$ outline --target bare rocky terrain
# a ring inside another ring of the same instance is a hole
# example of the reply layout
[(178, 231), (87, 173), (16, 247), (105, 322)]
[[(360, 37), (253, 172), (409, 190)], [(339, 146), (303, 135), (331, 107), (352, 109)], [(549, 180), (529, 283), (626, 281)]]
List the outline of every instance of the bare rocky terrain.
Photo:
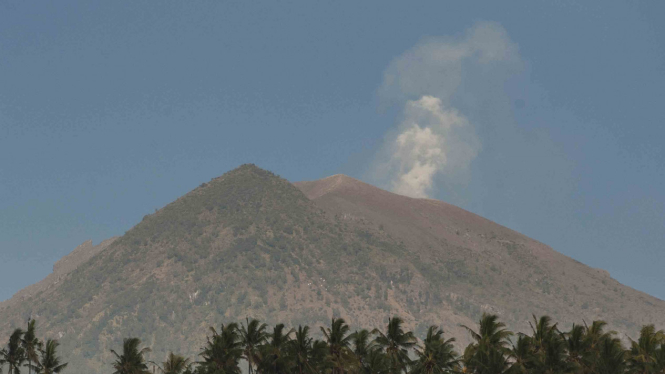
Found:
[[(527, 331), (530, 314), (548, 314), (566, 326), (575, 322), (603, 319), (618, 331), (634, 334), (642, 324), (651, 323), (661, 324), (665, 322), (659, 311), (665, 303), (661, 300), (623, 285), (613, 279), (607, 271), (589, 267), (554, 250), (546, 245), (486, 219), (445, 202), (428, 199), (415, 199), (388, 192), (344, 175), (337, 175), (315, 181), (295, 183), (308, 197), (329, 214), (350, 221), (370, 222), (404, 244), (422, 262), (444, 264), (438, 267), (439, 274), (453, 273), (452, 278), (458, 278), (441, 288), (448, 290), (448, 300), (454, 314), (467, 314), (460, 310), (459, 304), (468, 304), (476, 316), (480, 310), (499, 314), (514, 330)], [(455, 270), (456, 263), (461, 265)]]

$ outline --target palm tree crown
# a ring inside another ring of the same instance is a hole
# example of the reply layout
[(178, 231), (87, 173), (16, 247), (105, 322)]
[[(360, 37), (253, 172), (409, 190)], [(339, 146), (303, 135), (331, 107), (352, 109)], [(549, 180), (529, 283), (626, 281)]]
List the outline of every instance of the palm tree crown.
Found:
[(57, 348), (59, 345), (58, 340), (48, 339), (40, 351), (41, 358), (38, 362), (38, 374), (58, 374), (67, 367), (68, 363), (61, 363), (61, 359), (57, 356)]
[(212, 337), (208, 337), (208, 341), (201, 354), (204, 360), (202, 366), (207, 372), (212, 373), (237, 374), (241, 373), (239, 363), (243, 353), (241, 338), (236, 322), (230, 324), (221, 326), (221, 331), (219, 334), (212, 326), (210, 329), (213, 333)]
[(31, 373), (34, 366), (33, 363), (37, 363), (39, 359), (38, 354), (41, 344), (39, 340), (36, 336), (36, 321), (32, 318), (28, 323), (28, 327), (23, 336), (21, 343), (24, 349), (25, 353), (25, 357), (28, 362), (29, 373)]
[(248, 363), (248, 368), (249, 374), (252, 374), (255, 366), (259, 359), (258, 347), (262, 345), (265, 341), (267, 336), (266, 331), (267, 325), (255, 319), (250, 320), (246, 319), (247, 325), (241, 325), (240, 333), (241, 337), (241, 341), (243, 348), (243, 357)]
[(24, 334), (23, 330), (19, 329), (15, 329), (12, 334), (11, 334), (6, 348), (0, 351), (0, 365), (4, 364), (8, 365), (8, 374), (20, 374), (20, 369), (23, 363), (26, 359), (26, 355), (25, 350), (22, 344), (22, 338)]
[(332, 318), (330, 327), (328, 328), (321, 327), (321, 330), (325, 338), (329, 348), (329, 353), (333, 368), (332, 370), (333, 374), (339, 374), (344, 372), (346, 367), (352, 366), (349, 347), (352, 336), (349, 333), (350, 328), (342, 318)]
[(297, 370), (298, 374), (303, 374), (303, 372), (314, 373), (317, 371), (312, 367), (311, 361), (313, 353), (312, 350), (312, 345), (313, 339), (309, 335), (309, 326), (298, 326), (298, 329), (296, 330), (294, 339), (289, 341), (289, 350)]
[(629, 365), (632, 371), (639, 374), (645, 374), (659, 371), (659, 367), (658, 352), (664, 350), (662, 346), (665, 341), (665, 332), (661, 330), (656, 331), (655, 326), (652, 324), (642, 327), (638, 341), (631, 341)]
[(389, 318), (386, 334), (377, 329), (372, 332), (379, 334), (375, 340), (376, 344), (383, 348), (387, 355), (391, 363), (391, 374), (397, 374), (402, 371), (406, 371), (407, 367), (411, 363), (408, 354), (408, 349), (412, 348), (416, 343), (416, 339), (412, 332), (405, 332), (402, 327), (403, 321), (400, 317)]
[(122, 354), (118, 354), (115, 350), (111, 350), (116, 359), (113, 364), (114, 372), (113, 374), (149, 374), (148, 367), (144, 355), (151, 350), (147, 347), (143, 348), (139, 348), (141, 344), (141, 340), (137, 338), (128, 338), (123, 340), (123, 345)]
[(416, 353), (417, 359), (413, 364), (411, 373), (416, 374), (440, 374), (456, 372), (459, 368), (459, 360), (458, 355), (453, 346), (454, 338), (446, 340), (443, 337), (443, 330), (438, 327), (433, 325), (428, 328), (426, 337), (423, 342), (423, 345), (416, 348)]
[(505, 328), (505, 324), (498, 321), (497, 315), (483, 314), (479, 322), (479, 328), (478, 332), (466, 326), (462, 326), (470, 333), (474, 343), (470, 344), (465, 350), (463, 359), (468, 371), (478, 374), (500, 374), (508, 371), (510, 367), (509, 357), (512, 351), (508, 348), (509, 342), (508, 338), (514, 334)]

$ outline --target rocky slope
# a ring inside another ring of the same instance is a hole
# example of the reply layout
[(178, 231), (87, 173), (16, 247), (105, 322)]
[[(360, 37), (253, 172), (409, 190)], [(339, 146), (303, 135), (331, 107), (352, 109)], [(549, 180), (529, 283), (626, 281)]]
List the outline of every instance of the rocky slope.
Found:
[(583, 320), (604, 319), (617, 331), (634, 334), (642, 324), (655, 323), (662, 325), (665, 319), (660, 312), (665, 305), (663, 301), (618, 283), (604, 270), (591, 268), (521, 234), (462, 209), (440, 201), (428, 199), (415, 199), (391, 193), (343, 175), (336, 175), (316, 181), (295, 183), (318, 206), (333, 216), (346, 221), (370, 222), (379, 230), (384, 231), (404, 245), (412, 256), (411, 264), (426, 278), (430, 287), (437, 290), (453, 314), (476, 317), (483, 311), (499, 314), (514, 329), (527, 332), (530, 314), (549, 314), (565, 326)]

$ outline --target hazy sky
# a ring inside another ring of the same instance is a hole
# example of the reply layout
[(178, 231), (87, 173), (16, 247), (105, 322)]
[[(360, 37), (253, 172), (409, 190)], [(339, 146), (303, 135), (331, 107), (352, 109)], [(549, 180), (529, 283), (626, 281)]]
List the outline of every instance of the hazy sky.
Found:
[(54, 262), (87, 239), (97, 242), (123, 233), (150, 213), (206, 181), (244, 163), (254, 163), (292, 181), (316, 179), (340, 172), (410, 196), (426, 196), (450, 202), (521, 232), (591, 266), (607, 269), (618, 281), (665, 299), (665, 22), (665, 1), (527, 1), (343, 2), (288, 1), (0, 2), (0, 301), (48, 274)]

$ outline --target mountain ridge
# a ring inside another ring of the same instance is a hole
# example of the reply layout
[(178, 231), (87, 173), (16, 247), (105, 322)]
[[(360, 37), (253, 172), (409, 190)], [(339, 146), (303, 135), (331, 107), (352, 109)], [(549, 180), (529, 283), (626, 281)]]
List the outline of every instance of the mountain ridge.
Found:
[[(323, 200), (319, 202), (332, 211), (338, 210), (330, 204), (324, 204), (328, 200), (334, 200), (338, 202), (340, 194), (346, 196), (353, 195), (355, 203), (361, 200), (368, 202), (391, 207), (396, 204), (384, 203), (390, 199), (398, 200), (403, 204), (395, 209), (387, 209), (393, 214), (403, 217), (405, 213), (411, 218), (415, 216), (414, 212), (403, 209), (403, 205), (410, 203), (419, 208), (425, 208), (444, 209), (446, 215), (456, 221), (468, 226), (483, 227), (487, 226), (500, 227), (504, 231), (514, 236), (536, 242), (546, 247), (546, 245), (514, 230), (503, 226), (481, 216), (440, 200), (425, 198), (414, 198), (387, 191), (343, 174), (339, 174), (313, 181), (294, 182), (294, 184), (313, 201)], [(403, 219), (403, 221), (410, 221), (411, 219)]]
[(42, 292), (58, 283), (58, 281), (75, 269), (89, 260), (95, 255), (101, 252), (114, 242), (119, 237), (112, 237), (102, 241), (94, 246), (92, 240), (87, 240), (78, 246), (68, 254), (59, 259), (53, 266), (52, 272), (43, 279), (34, 284), (24, 287), (18, 291), (8, 299), (0, 301), (0, 313), (5, 308), (14, 303), (20, 302), (39, 292)]
[[(554, 250), (546, 244), (531, 238), (513, 229), (504, 226), (481, 216), (477, 214), (440, 200), (429, 198), (415, 198), (388, 191), (344, 174), (337, 174), (317, 180), (292, 182), (311, 200), (316, 200), (322, 198), (326, 195), (333, 194), (338, 191), (347, 189), (356, 192), (363, 191), (361, 195), (364, 197), (375, 195), (388, 195), (399, 199), (423, 202), (429, 202), (433, 205), (443, 207), (449, 210), (457, 210), (467, 216), (475, 218), (475, 220), (500, 226), (506, 230), (509, 230), (518, 236), (525, 238), (543, 245), (551, 250), (576, 262), (580, 262), (571, 257)], [(611, 274), (607, 270), (600, 268), (590, 268), (609, 278), (611, 278)], [(645, 292), (644, 293), (652, 297), (658, 298)]]
[[(377, 215), (375, 211), (377, 206), (388, 207), (381, 212), (380, 216), (389, 217), (396, 214), (404, 218), (404, 206), (392, 209), (391, 204), (387, 204), (381, 200), (386, 197), (396, 200), (400, 200), (403, 204), (410, 204), (418, 208), (432, 206), (445, 210), (445, 215), (463, 225), (484, 228), (487, 230), (500, 229), (503, 235), (512, 239), (517, 238), (533, 243), (535, 252), (540, 257), (559, 263), (563, 261), (570, 262), (579, 265), (605, 279), (616, 281), (607, 270), (589, 267), (572, 258), (554, 250), (545, 244), (509, 228), (503, 226), (476, 214), (439, 200), (423, 198), (413, 198), (386, 191), (351, 177), (341, 174), (332, 176), (313, 181), (294, 182), (294, 184), (299, 188), (311, 199), (328, 212), (351, 214), (361, 212), (367, 216), (376, 219)], [(648, 297), (662, 302), (663, 301), (642, 291), (631, 289)], [(411, 217), (401, 221), (413, 221), (414, 212), (409, 212)], [(444, 226), (440, 233), (450, 232)], [(367, 209), (361, 210), (357, 208), (364, 205)], [(445, 238), (450, 240), (450, 234)]]

